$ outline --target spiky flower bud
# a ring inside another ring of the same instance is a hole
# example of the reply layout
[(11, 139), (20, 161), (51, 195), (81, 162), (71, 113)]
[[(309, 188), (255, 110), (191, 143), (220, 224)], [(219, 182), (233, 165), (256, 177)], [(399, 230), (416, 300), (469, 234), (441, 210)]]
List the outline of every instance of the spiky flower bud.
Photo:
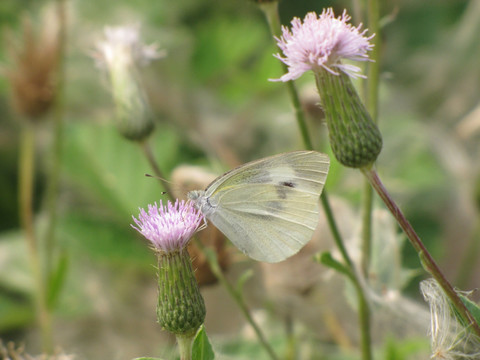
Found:
[(195, 277), (190, 256), (187, 250), (187, 246), (193, 234), (200, 229), (204, 219), (201, 213), (195, 209), (191, 203), (177, 200), (174, 205), (169, 201), (165, 207), (160, 201), (160, 206), (150, 204), (146, 213), (142, 208), (138, 219), (133, 218), (136, 226), (131, 225), (152, 243), (158, 257), (158, 282), (159, 294), (157, 308), (157, 320), (164, 329), (178, 336), (192, 337), (204, 322), (206, 312), (204, 302)]
[(285, 57), (278, 54), (274, 55), (288, 66), (288, 72), (277, 80), (286, 81), (297, 79), (306, 71), (312, 70), (315, 74), (322, 107), (326, 117), (332, 149), (338, 161), (348, 167), (360, 168), (371, 165), (376, 159), (381, 150), (382, 144), (381, 134), (360, 99), (352, 83), (350, 78), (363, 77), (360, 73), (360, 68), (353, 65), (343, 63), (342, 59), (361, 61), (369, 61), (367, 51), (371, 50), (373, 45), (368, 42), (372, 37), (364, 37), (366, 30), (360, 31), (362, 25), (355, 27), (347, 23), (351, 18), (344, 12), (340, 18), (335, 18), (332, 8), (323, 11), (319, 17), (314, 12), (307, 14), (303, 22), (298, 18), (293, 18), (291, 30), (283, 26), (283, 35), (275, 40)]
[(164, 56), (164, 52), (158, 51), (154, 45), (146, 46), (140, 40), (139, 27), (132, 26), (128, 27), (105, 27), (105, 40), (97, 43), (97, 51), (94, 55), (98, 66), (107, 70), (110, 82), (112, 95), (116, 109), (117, 126), (121, 134), (129, 140), (143, 141), (154, 129), (153, 117), (143, 85), (140, 79), (139, 68), (148, 64), (153, 60), (158, 59)]
[(177, 335), (194, 335), (203, 323), (205, 318), (206, 312), (204, 301), (196, 281), (190, 257), (187, 250), (183, 250), (170, 253), (159, 254), (158, 259), (158, 275), (159, 295), (157, 309), (157, 319), (161, 326), (168, 331)]
[(342, 72), (337, 76), (325, 70), (319, 70), (315, 74), (322, 107), (324, 111), (329, 132), (330, 143), (334, 154), (338, 161), (345, 166), (356, 168), (361, 168), (374, 163), (380, 153), (382, 146), (382, 139), (381, 134), (378, 128), (371, 118), (368, 112), (359, 97), (353, 85), (349, 76)]

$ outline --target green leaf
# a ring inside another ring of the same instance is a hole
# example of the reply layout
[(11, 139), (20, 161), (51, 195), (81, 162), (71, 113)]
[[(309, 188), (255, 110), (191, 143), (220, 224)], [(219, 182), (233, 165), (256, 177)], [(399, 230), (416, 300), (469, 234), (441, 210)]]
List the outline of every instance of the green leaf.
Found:
[(253, 271), (252, 269), (248, 269), (244, 271), (239, 278), (236, 284), (236, 288), (239, 293), (242, 293), (243, 287), (248, 279), (250, 279), (253, 275)]
[(345, 275), (350, 278), (352, 277), (350, 270), (344, 265), (335, 259), (333, 257), (330, 252), (325, 252), (315, 255), (315, 261), (333, 269)]
[(192, 360), (213, 360), (215, 356), (212, 348), (203, 325), (197, 333), (193, 343), (192, 352)]
[(68, 257), (66, 253), (62, 253), (59, 258), (55, 268), (49, 276), (48, 290), (47, 297), (47, 305), (49, 309), (53, 309), (58, 301), (59, 295), (64, 284), (69, 264)]
[(31, 324), (35, 321), (35, 315), (32, 304), (29, 299), (18, 293), (5, 293), (0, 296), (0, 332), (6, 333), (6, 332), (19, 329)]
[(164, 360), (161, 358), (145, 357), (142, 357), (133, 359), (134, 360)]
[(462, 301), (473, 317), (477, 323), (478, 324), (480, 325), (480, 307), (475, 303), (466, 297), (466, 296), (459, 294), (459, 296)]
[[(115, 216), (123, 221), (130, 221), (132, 214), (138, 214), (138, 208), (159, 200), (164, 189), (154, 180), (145, 177), (144, 173), (152, 173), (151, 167), (145, 157), (141, 148), (138, 144), (123, 139), (116, 130), (114, 124), (106, 125), (79, 123), (69, 124), (66, 132), (65, 147), (63, 168), (66, 176), (82, 193), (82, 198), (86, 204), (90, 203), (95, 205), (100, 211), (108, 211), (109, 215)], [(154, 132), (150, 140), (152, 150), (160, 167), (166, 175), (177, 161), (179, 145), (177, 135), (167, 127), (163, 127), (161, 131)]]
[(111, 264), (121, 264), (124, 266), (131, 264), (142, 267), (149, 271), (151, 261), (154, 257), (147, 244), (129, 225), (131, 217), (125, 219), (124, 223), (119, 223), (110, 219), (99, 217), (94, 214), (80, 213), (70, 213), (64, 215), (61, 219), (59, 226), (59, 235), (65, 239), (70, 254), (83, 254), (97, 261), (105, 261)]

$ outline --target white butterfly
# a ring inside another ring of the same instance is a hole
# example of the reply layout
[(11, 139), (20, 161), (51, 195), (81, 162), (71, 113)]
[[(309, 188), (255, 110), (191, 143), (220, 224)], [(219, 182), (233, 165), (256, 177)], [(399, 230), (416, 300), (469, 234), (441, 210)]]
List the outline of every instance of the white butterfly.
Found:
[(203, 214), (241, 250), (250, 257), (256, 260), (270, 262), (279, 262), (297, 253), (311, 238), (319, 219), (319, 198), (324, 186), (329, 167), (329, 159), (327, 155), (312, 151), (296, 151), (272, 156), (245, 164), (232, 170), (217, 178), (203, 191), (198, 190), (189, 192), (188, 197)]

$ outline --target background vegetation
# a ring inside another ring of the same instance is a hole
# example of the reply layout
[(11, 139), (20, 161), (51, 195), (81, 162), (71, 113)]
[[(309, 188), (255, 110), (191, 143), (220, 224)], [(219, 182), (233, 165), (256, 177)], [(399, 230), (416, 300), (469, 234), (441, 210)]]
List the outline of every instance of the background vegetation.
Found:
[[(65, 352), (76, 354), (79, 359), (129, 359), (143, 355), (173, 357), (174, 341), (155, 324), (156, 283), (154, 266), (155, 257), (130, 225), (139, 208), (163, 198), (157, 181), (143, 177), (151, 171), (139, 148), (121, 137), (114, 125), (114, 111), (106, 77), (95, 65), (91, 55), (106, 25), (140, 24), (144, 40), (167, 50), (168, 56), (141, 70), (157, 125), (151, 140), (159, 165), (168, 176), (179, 164), (203, 165), (217, 175), (241, 163), (275, 153), (303, 148), (284, 86), (267, 80), (283, 74), (265, 19), (254, 3), (246, 0), (113, 1), (67, 1), (67, 21), (64, 95), (62, 99), (64, 126), (56, 238), (68, 264), (54, 316), (55, 341)], [(437, 1), (390, 0), (382, 2), (383, 32), (379, 117), (385, 145), (376, 165), (393, 195), (454, 285), (467, 289), (479, 287), (477, 252), (479, 211), (478, 184), (479, 165), (480, 95), (480, 6), (476, 0)], [(231, 249), (226, 273), (233, 281), (248, 267), (256, 271), (245, 287), (248, 300), (277, 351), (288, 354), (287, 338), (297, 343), (298, 358), (356, 359), (355, 310), (341, 311), (340, 305), (350, 292), (342, 283), (333, 288), (331, 279), (310, 279), (294, 261), (287, 272), (298, 274), (294, 288), (291, 280), (268, 276), (278, 271), (249, 261)], [(0, 339), (25, 342), (30, 353), (40, 352), (32, 304), (33, 281), (18, 216), (18, 156), (20, 119), (12, 107), (8, 77), (1, 77), (0, 90)], [(230, 298), (218, 284), (203, 287), (207, 308), (206, 328), (218, 352), (236, 359), (265, 356)], [(374, 342), (380, 358), (407, 359), (428, 355), (427, 324), (404, 321), (378, 319)], [(335, 202), (336, 217), (344, 232), (354, 238), (358, 228), (363, 180), (359, 172), (341, 167), (333, 161), (327, 187)], [(35, 219), (39, 232), (46, 227), (46, 176), (52, 161), (52, 122), (48, 118), (36, 128), (38, 141), (36, 150)], [(288, 24), (292, 17), (333, 6), (337, 15), (347, 8), (355, 25), (361, 21), (355, 11), (356, 1), (282, 0), (279, 5), (283, 24)], [(39, 17), (48, 1), (4, 0), (0, 1), (0, 25), (18, 35), (23, 14)], [(311, 134), (318, 148), (330, 152), (325, 145), (321, 111), (317, 107), (312, 76), (303, 76), (297, 84), (309, 116)], [(403, 252), (403, 271), (419, 269), (418, 256), (407, 245)], [(418, 288), (419, 276), (410, 276), (405, 294), (423, 307)], [(315, 240), (322, 249), (330, 247), (326, 225)], [(9, 65), (8, 40), (0, 48), (0, 62)], [(310, 302), (309, 293), (314, 286), (322, 301)], [(315, 271), (330, 276), (319, 264)]]

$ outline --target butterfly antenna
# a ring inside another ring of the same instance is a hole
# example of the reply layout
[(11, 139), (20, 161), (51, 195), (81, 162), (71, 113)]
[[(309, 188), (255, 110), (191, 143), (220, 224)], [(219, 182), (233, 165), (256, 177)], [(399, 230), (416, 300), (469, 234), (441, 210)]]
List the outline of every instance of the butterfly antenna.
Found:
[[(146, 177), (154, 178), (161, 181), (163, 183), (165, 183), (173, 185), (173, 183), (159, 176), (154, 175), (146, 173), (145, 174)], [(163, 191), (162, 190), (161, 195), (164, 195), (168, 193), (167, 191)]]

